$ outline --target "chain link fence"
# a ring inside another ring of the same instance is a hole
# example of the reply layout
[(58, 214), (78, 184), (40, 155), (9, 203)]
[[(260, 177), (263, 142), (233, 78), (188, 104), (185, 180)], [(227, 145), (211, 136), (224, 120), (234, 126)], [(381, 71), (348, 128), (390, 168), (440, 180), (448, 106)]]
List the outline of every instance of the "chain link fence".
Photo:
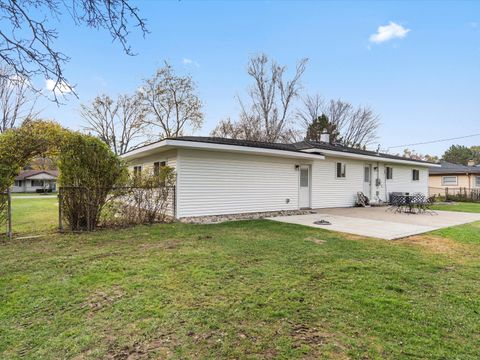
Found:
[(1, 232), (0, 238), (7, 238), (11, 239), (13, 234), (12, 229), (12, 221), (11, 198), (11, 193), (9, 189), (4, 192), (0, 192), (0, 226), (5, 230)]

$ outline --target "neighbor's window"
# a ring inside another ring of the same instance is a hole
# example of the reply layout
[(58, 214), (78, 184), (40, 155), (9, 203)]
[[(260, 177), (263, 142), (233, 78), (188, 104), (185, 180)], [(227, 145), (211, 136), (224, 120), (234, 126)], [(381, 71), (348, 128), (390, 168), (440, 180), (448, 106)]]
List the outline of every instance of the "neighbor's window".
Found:
[(393, 169), (394, 168), (386, 166), (386, 179), (389, 180), (393, 179)]
[(22, 180), (15, 180), (14, 186), (18, 187), (22, 186)]
[(141, 176), (142, 168), (142, 166), (134, 166), (133, 171), (135, 177), (140, 176)]
[(43, 184), (43, 180), (31, 180), (31, 186), (34, 187), (43, 187), (44, 183)]
[(337, 162), (336, 165), (336, 178), (345, 178), (346, 176), (346, 164), (341, 162)]
[(419, 181), (420, 179), (420, 171), (417, 169), (413, 169), (412, 172), (412, 180), (415, 181)]
[(458, 180), (457, 176), (443, 176), (442, 179), (442, 185), (445, 186), (455, 186), (458, 184)]
[(476, 187), (480, 187), (480, 176), (476, 176)]

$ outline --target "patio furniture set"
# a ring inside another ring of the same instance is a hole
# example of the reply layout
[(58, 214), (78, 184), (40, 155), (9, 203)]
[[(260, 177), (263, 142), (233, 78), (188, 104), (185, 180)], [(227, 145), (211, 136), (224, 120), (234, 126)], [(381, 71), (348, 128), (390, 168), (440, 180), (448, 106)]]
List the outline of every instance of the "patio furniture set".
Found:
[(391, 193), (390, 196), (389, 207), (386, 211), (392, 211), (395, 213), (403, 213), (414, 214), (427, 213), (431, 215), (438, 214), (430, 208), (434, 202), (434, 197), (427, 198), (424, 194), (420, 193), (408, 194), (410, 193)]

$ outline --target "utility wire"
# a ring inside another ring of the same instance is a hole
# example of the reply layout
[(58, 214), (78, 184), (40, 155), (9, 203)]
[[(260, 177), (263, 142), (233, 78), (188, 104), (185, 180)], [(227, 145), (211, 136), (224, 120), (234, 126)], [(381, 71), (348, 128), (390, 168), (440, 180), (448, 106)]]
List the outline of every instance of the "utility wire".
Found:
[(455, 140), (469, 138), (473, 137), (480, 136), (480, 133), (476, 133), (478, 134), (473, 134), (464, 136), (451, 138), (447, 138), (435, 140), (424, 142), (408, 144), (401, 145), (395, 146), (387, 147), (387, 149), (399, 148), (404, 147), (422, 145), (436, 143), (442, 142)]

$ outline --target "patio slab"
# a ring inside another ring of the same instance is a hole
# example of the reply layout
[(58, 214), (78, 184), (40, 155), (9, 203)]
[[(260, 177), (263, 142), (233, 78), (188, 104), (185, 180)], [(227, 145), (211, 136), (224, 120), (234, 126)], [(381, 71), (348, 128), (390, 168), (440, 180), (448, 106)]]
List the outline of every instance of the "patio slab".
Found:
[[(480, 221), (480, 214), (476, 213), (470, 213), (443, 211), (436, 211), (435, 215), (427, 214), (415, 214), (393, 213), (389, 211), (384, 207), (375, 207), (371, 208), (344, 208), (316, 209), (316, 214), (276, 217), (269, 219), (283, 222), (303, 225), (364, 236), (392, 240), (428, 232), (442, 228), (459, 225), (476, 221)], [(319, 220), (324, 220), (329, 221), (332, 225), (318, 225), (313, 223)]]

